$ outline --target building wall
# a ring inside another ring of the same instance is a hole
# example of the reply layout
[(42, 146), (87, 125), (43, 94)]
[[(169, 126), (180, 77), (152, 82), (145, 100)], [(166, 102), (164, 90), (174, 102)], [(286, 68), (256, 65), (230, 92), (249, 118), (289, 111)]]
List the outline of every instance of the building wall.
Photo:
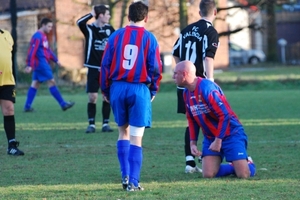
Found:
[[(48, 9), (41, 9), (39, 10), (18, 12), (17, 17), (18, 15), (17, 24), (17, 54), (16, 59), (19, 69), (23, 69), (25, 67), (26, 63), (27, 50), (28, 50), (30, 40), (33, 34), (37, 31), (39, 23), (39, 19), (45, 16), (47, 16), (51, 18), (52, 14)], [(2, 27), (7, 30), (11, 32), (11, 26), (10, 15), (2, 15), (0, 18), (0, 27)], [(49, 35), (49, 40), (52, 46), (54, 47), (53, 42), (56, 40), (53, 38), (54, 34), (53, 33)]]
[(276, 25), (277, 25), (276, 29), (277, 39), (282, 39), (286, 40), (287, 44), (283, 47), (284, 49), (279, 45), (277, 45), (277, 49), (279, 61), (282, 62), (293, 65), (299, 65), (300, 63), (300, 33), (299, 35), (300, 29), (300, 12), (279, 12), (281, 13), (277, 13), (276, 20)]
[[(221, 68), (227, 68), (229, 64), (229, 56), (228, 41), (228, 37), (224, 37), (226, 36), (219, 38), (220, 43), (214, 61), (215, 59), (215, 67), (216, 69)], [(215, 20), (214, 26), (219, 33), (222, 32), (228, 31), (228, 25), (226, 22), (226, 21), (219, 20)], [(225, 19), (227, 16), (227, 11), (222, 11), (218, 13), (217, 17), (221, 19)], [(227, 7), (227, 0), (219, 0), (218, 3), (218, 7)]]
[[(226, 19), (226, 21), (230, 30), (234, 30), (240, 28), (247, 27), (249, 24), (249, 14), (247, 10), (242, 9), (238, 8), (233, 8), (235, 9), (230, 9), (228, 12), (229, 16)], [(230, 35), (230, 41), (240, 46), (244, 49), (250, 49), (251, 47), (250, 35), (250, 31), (248, 28), (244, 28), (243, 30), (234, 34)], [(227, 6), (232, 6), (234, 5), (233, 2), (231, 2), (227, 4), (229, 5)]]
[[(36, 15), (28, 15), (24, 16), (18, 17), (17, 26), (17, 34), (18, 32), (17, 39), (17, 55), (16, 57), (19, 68), (25, 67), (26, 63), (26, 55), (28, 47), (29, 42), (32, 35), (37, 29), (36, 24), (37, 24), (36, 19)], [(2, 27), (7, 30), (11, 31), (11, 25), (10, 18), (8, 19), (0, 20), (0, 27)]]
[(90, 11), (89, 7), (87, 6), (87, 2), (81, 1), (66, 0), (62, 1), (55, 1), (56, 18), (57, 52), (60, 61), (63, 66), (67, 68), (74, 69), (79, 69), (83, 67), (83, 60), (84, 40), (83, 36), (76, 24), (77, 19), (85, 14), (89, 13)]
[(295, 43), (300, 42), (300, 12), (279, 12), (281, 13), (277, 13), (276, 20), (277, 26), (276, 31), (277, 29), (277, 37), (278, 39), (282, 38), (286, 40), (287, 40), (288, 44), (292, 44)]
[[(278, 11), (280, 12), (276, 12), (276, 33), (272, 33), (272, 34), (276, 34), (277, 40), (281, 39), (285, 39), (287, 43), (285, 47), (285, 51), (286, 63), (289, 64), (295, 64), (299, 65), (300, 63), (300, 33), (299, 35), (300, 27), (300, 12), (298, 11), (293, 12), (283, 11)], [(268, 46), (268, 40), (267, 30), (263, 30), (263, 48), (265, 52), (267, 52)], [(281, 47), (277, 43), (277, 61), (282, 62), (282, 51)], [(263, 27), (267, 27), (267, 18), (266, 13), (263, 13), (262, 18), (262, 23)]]

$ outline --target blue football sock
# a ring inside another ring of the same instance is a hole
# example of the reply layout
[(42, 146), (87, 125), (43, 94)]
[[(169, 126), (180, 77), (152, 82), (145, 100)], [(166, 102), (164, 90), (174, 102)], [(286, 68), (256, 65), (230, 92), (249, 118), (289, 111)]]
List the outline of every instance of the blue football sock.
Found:
[(129, 182), (132, 183), (137, 187), (139, 183), (141, 167), (142, 167), (142, 162), (143, 158), (142, 151), (142, 147), (137, 146), (133, 145), (130, 145), (129, 154), (129, 163), (130, 167)]
[(57, 87), (55, 85), (51, 87), (50, 86), (49, 90), (51, 94), (56, 100), (60, 105), (61, 107), (65, 105), (65, 102), (62, 97)]
[(256, 171), (256, 167), (254, 163), (248, 163), (249, 168), (250, 172), (250, 177), (253, 177), (255, 175)]
[(221, 177), (230, 175), (235, 173), (233, 165), (229, 164), (221, 164), (218, 172), (216, 175), (216, 177)]
[(120, 166), (120, 167), (122, 178), (129, 175), (129, 164), (128, 157), (129, 153), (130, 141), (128, 140), (119, 140), (117, 143), (117, 153)]
[(36, 95), (37, 91), (38, 90), (32, 87), (31, 86), (28, 90), (27, 97), (24, 108), (27, 109), (31, 108), (32, 103)]

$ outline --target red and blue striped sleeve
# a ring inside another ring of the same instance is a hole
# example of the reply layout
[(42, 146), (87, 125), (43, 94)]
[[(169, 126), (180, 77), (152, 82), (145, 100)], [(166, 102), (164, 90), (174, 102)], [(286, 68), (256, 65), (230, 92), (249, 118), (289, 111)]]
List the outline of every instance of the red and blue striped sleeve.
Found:
[(54, 62), (57, 63), (58, 62), (58, 58), (56, 56), (50, 48), (48, 48), (48, 52), (47, 55), (48, 53), (48, 58)]
[[(160, 57), (160, 53), (158, 44), (153, 42), (154, 45), (150, 52), (148, 52), (148, 58), (147, 69), (148, 69), (147, 73), (151, 80), (150, 87), (149, 87), (151, 94), (151, 96), (155, 96), (157, 92), (159, 89), (160, 80), (162, 79), (162, 63)], [(155, 40), (155, 38), (152, 38), (152, 40)]]
[(113, 54), (113, 50), (110, 49), (114, 47), (109, 43), (106, 44), (108, 45), (106, 45), (102, 59), (100, 71), (100, 79), (99, 81), (101, 89), (102, 94), (106, 96), (107, 97), (109, 97), (109, 91), (110, 81), (109, 83), (110, 77), (110, 71), (112, 60)]
[(218, 120), (217, 119), (217, 124), (216, 128), (212, 123), (207, 123), (213, 135), (218, 138), (222, 139), (230, 134), (230, 107), (228, 110), (227, 104), (227, 100), (226, 102), (225, 96), (218, 91), (214, 90), (209, 94), (208, 99), (209, 105), (211, 110)]
[(192, 114), (191, 112), (190, 105), (189, 101), (190, 97), (187, 89), (186, 88), (183, 94), (184, 101), (186, 105), (186, 116), (188, 123), (190, 136), (190, 140), (193, 141), (198, 141), (199, 132), (200, 128), (200, 123), (199, 119), (195, 118)]
[(33, 36), (30, 42), (30, 44), (27, 54), (26, 64), (27, 66), (31, 66), (33, 69), (37, 64), (38, 60), (36, 59), (36, 55), (39, 47), (41, 44), (41, 38), (34, 36)]

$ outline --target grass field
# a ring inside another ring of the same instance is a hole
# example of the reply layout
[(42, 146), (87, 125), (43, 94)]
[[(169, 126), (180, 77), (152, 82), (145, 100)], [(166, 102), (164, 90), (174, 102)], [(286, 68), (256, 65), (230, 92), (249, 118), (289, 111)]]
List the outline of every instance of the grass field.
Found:
[[(300, 125), (300, 90), (294, 85), (290, 89), (286, 87), (269, 89), (271, 85), (264, 90), (262, 86), (248, 86), (248, 89), (235, 89), (224, 84), (224, 91), (232, 107), (239, 117), (244, 126), (249, 139), (248, 152), (253, 158), (257, 168), (257, 175), (247, 180), (242, 180), (232, 177), (213, 179), (203, 179), (200, 174), (185, 174), (184, 141), (183, 141), (186, 122), (184, 115), (176, 114), (176, 91), (174, 85), (165, 83), (153, 103), (153, 127), (146, 130), (143, 142), (144, 158), (141, 177), (141, 183), (146, 190), (142, 192), (128, 193), (121, 189), (119, 168), (116, 153), (116, 141), (118, 132), (111, 116), (111, 126), (116, 130), (112, 133), (100, 133), (101, 122), (100, 102), (98, 108), (97, 120), (99, 129), (95, 134), (84, 134), (87, 124), (86, 107), (87, 97), (83, 89), (75, 93), (66, 93), (67, 89), (62, 88), (64, 99), (76, 101), (75, 107), (65, 112), (61, 111), (58, 105), (46, 90), (39, 92), (33, 106), (37, 112), (31, 113), (23, 113), (22, 109), (25, 98), (24, 92), (20, 92), (15, 103), (17, 138), (20, 142), (20, 149), (25, 152), (25, 157), (13, 157), (6, 155), (6, 137), (1, 129), (0, 158), (1, 179), (0, 184), (0, 199), (137, 199), (281, 199), (300, 199), (300, 178), (299, 171), (300, 159), (299, 155), (300, 149), (299, 129)], [(237, 74), (229, 75), (224, 72), (222, 77), (228, 76), (228, 80)], [(240, 74), (241, 77), (251, 76), (248, 74)], [(266, 72), (265, 77), (270, 76)]]

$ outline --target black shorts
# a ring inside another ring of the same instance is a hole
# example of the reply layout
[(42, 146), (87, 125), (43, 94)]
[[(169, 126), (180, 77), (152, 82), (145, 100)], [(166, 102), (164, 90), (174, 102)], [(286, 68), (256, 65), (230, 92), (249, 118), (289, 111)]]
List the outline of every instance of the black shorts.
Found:
[(88, 68), (87, 78), (86, 91), (88, 93), (97, 93), (100, 87), (99, 80), (100, 82), (99, 78), (100, 80), (100, 74), (99, 69), (93, 68)]
[(0, 99), (3, 100), (8, 100), (13, 102), (14, 104), (15, 102), (16, 93), (15, 90), (15, 85), (3, 85), (5, 86), (0, 86)]
[(181, 89), (177, 88), (177, 101), (178, 99), (177, 104), (177, 113), (181, 113), (184, 114), (186, 113), (186, 109), (185, 104), (183, 97), (183, 93), (184, 89)]

